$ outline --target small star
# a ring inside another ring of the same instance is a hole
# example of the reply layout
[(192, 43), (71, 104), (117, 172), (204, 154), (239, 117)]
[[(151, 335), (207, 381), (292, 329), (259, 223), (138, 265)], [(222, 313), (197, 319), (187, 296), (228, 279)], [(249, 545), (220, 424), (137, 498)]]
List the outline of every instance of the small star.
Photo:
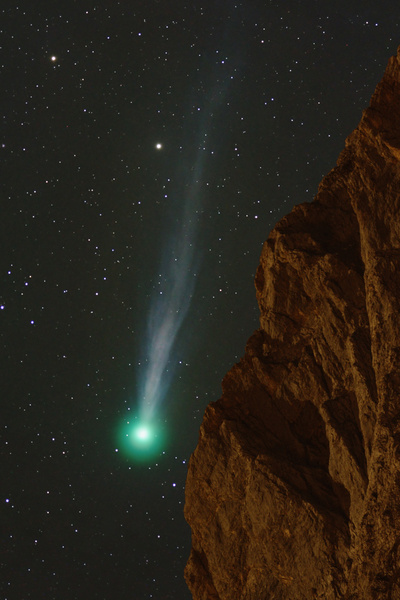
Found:
[(50, 57), (51, 61), (53, 62), (57, 62), (57, 56), (54, 55)]
[(157, 150), (161, 150), (163, 147), (161, 143), (157, 143), (156, 146), (155, 146)]

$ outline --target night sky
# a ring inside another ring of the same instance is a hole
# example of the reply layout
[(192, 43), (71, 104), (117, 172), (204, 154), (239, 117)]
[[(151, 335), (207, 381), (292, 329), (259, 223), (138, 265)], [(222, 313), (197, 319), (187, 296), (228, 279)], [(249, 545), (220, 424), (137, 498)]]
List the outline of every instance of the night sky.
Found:
[[(103, 1), (74, 0), (59, 2), (2, 3), (1, 16), (1, 279), (0, 298), (1, 398), (1, 599), (92, 600), (190, 600), (182, 572), (190, 551), (190, 531), (183, 518), (184, 490), (188, 459), (195, 447), (206, 404), (219, 398), (223, 375), (243, 354), (246, 341), (259, 324), (253, 281), (262, 245), (274, 224), (296, 204), (313, 199), (322, 176), (333, 167), (347, 135), (355, 128), (388, 61), (400, 43), (399, 12), (394, 1), (199, 1), (159, 0)], [(134, 425), (149, 420), (152, 430), (134, 439)]]

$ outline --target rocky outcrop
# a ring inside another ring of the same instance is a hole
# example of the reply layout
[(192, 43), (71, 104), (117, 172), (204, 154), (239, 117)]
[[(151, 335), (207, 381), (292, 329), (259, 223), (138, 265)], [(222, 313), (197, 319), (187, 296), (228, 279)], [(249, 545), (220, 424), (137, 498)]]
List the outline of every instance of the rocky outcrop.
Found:
[(206, 408), (197, 447), (191, 458), (187, 477), (185, 514), (192, 531), (192, 549), (185, 576), (194, 600), (337, 600), (400, 600), (400, 54), (391, 60), (356, 130), (349, 136), (335, 168), (323, 179), (314, 202), (297, 206), (277, 224), (264, 245), (255, 280), (260, 312), (260, 329), (249, 339), (243, 359), (224, 376), (222, 398)]

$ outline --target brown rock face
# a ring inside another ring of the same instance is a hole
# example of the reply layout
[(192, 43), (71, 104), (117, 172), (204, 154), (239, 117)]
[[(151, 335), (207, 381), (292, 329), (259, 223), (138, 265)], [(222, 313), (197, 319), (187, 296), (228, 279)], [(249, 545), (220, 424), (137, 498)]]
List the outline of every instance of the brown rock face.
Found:
[(350, 135), (334, 169), (323, 180), (313, 203), (299, 205), (275, 227), (264, 246), (255, 282), (260, 310), (260, 329), (249, 339), (243, 359), (224, 377), (222, 398), (208, 406), (202, 423), (198, 445), (190, 461), (187, 480), (185, 514), (192, 531), (192, 549), (185, 576), (194, 600), (400, 600), (400, 57), (392, 58), (357, 129)]

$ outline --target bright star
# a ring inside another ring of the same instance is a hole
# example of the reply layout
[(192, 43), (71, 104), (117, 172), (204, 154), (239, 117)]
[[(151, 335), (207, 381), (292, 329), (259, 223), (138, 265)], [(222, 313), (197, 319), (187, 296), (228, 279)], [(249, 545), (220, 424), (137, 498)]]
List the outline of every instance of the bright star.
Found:
[(161, 143), (157, 143), (155, 147), (157, 148), (155, 149), (161, 150), (163, 146), (162, 145)]
[(57, 56), (53, 55), (52, 57), (51, 55), (51, 60), (52, 62), (56, 62), (57, 60)]

